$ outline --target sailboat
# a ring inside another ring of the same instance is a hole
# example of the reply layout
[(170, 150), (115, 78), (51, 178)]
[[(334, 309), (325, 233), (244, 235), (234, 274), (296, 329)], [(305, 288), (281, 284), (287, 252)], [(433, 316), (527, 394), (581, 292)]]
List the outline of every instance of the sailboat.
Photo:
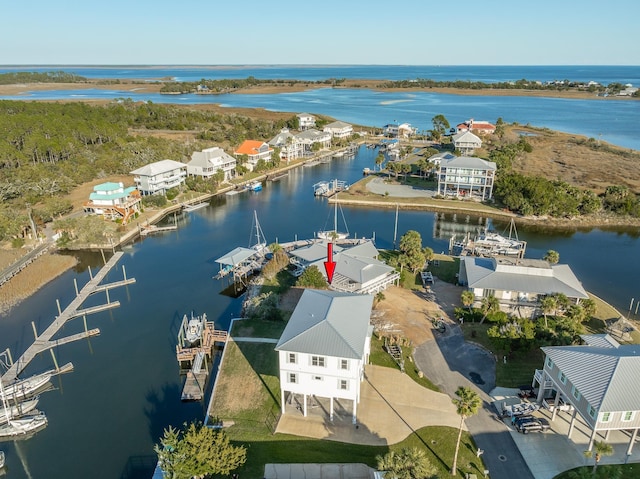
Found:
[(250, 248), (255, 250), (262, 255), (266, 254), (267, 246), (266, 240), (257, 217), (257, 213), (254, 209), (254, 217), (253, 221), (251, 237), (253, 236), (253, 230), (255, 227), (255, 244), (251, 245), (252, 240), (250, 238), (249, 242)]
[[(329, 240), (344, 239), (348, 238), (350, 232), (339, 232), (337, 227), (338, 219), (338, 210), (339, 206), (336, 200), (334, 210), (334, 226), (333, 230), (326, 230), (320, 231), (316, 233), (317, 238)], [(342, 213), (342, 209), (340, 208), (341, 213), (346, 227), (346, 221), (344, 221), (344, 216)]]
[[(26, 401), (11, 405), (6, 405), (9, 410), (9, 416), (12, 418), (18, 418), (26, 415), (34, 411), (39, 401), (39, 395)], [(7, 415), (5, 414), (0, 414), (0, 425), (8, 422)]]
[(51, 379), (52, 375), (51, 370), (43, 373), (37, 374), (25, 379), (17, 380), (7, 385), (3, 384), (0, 390), (0, 398), (4, 399), (8, 402), (18, 402), (21, 400), (31, 396)]
[(12, 414), (12, 408), (8, 406), (4, 388), (0, 380), (0, 395), (2, 400), (3, 412), (7, 424), (0, 425), (0, 440), (5, 439), (15, 439), (24, 438), (46, 427), (47, 423), (47, 419), (44, 413), (39, 412), (32, 415), (28, 415), (16, 418)]

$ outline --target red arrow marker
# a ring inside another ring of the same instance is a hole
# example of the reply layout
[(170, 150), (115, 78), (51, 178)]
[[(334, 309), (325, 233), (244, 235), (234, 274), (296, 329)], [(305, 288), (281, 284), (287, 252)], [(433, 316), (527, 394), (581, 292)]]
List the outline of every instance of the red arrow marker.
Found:
[(326, 262), (324, 262), (325, 269), (327, 276), (329, 284), (332, 282), (333, 277), (336, 265), (336, 262), (333, 261), (333, 243), (328, 243), (327, 248), (327, 256), (328, 258)]

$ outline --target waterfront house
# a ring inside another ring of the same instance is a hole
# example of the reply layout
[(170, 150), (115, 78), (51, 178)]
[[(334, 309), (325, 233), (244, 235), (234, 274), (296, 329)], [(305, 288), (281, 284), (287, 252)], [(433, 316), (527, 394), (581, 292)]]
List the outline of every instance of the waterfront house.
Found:
[(309, 130), (307, 129), (315, 128), (316, 124), (316, 117), (308, 113), (300, 113), (296, 115), (298, 119), (298, 127), (300, 131)]
[(473, 118), (461, 123), (456, 126), (456, 132), (458, 133), (466, 131), (470, 131), (479, 134), (492, 134), (496, 131), (496, 126), (486, 121), (476, 121)]
[[(372, 241), (368, 240), (356, 245), (335, 245), (333, 249), (336, 266), (330, 288), (337, 291), (365, 294), (375, 294), (385, 290), (388, 286), (399, 283), (399, 275), (394, 268), (377, 259), (379, 254)], [(327, 244), (323, 240), (307, 246), (295, 249), (289, 253), (291, 263), (296, 267), (299, 274), (311, 266), (316, 266), (326, 278), (324, 263), (327, 259)]]
[(339, 292), (305, 289), (275, 348), (278, 353), (282, 414), (286, 414), (286, 404), (295, 401), (300, 404), (303, 416), (307, 417), (309, 400), (314, 397), (329, 398), (329, 419), (333, 420), (335, 399), (352, 402), (352, 421), (356, 424), (361, 385), (364, 378), (364, 367), (368, 362), (373, 326), (369, 323), (373, 302), (373, 296)]
[(474, 155), (475, 150), (481, 148), (482, 144), (482, 140), (477, 136), (468, 130), (456, 134), (452, 136), (452, 141), (456, 150), (457, 150), (464, 156)]
[(383, 126), (383, 135), (387, 137), (396, 138), (408, 138), (414, 136), (417, 132), (417, 128), (412, 127), (409, 123), (404, 123), (400, 124), (396, 123), (391, 123)]
[(480, 158), (463, 156), (451, 158), (441, 160), (438, 172), (438, 187), (437, 194), (444, 196), (449, 196), (475, 199), (483, 201), (490, 200), (492, 197), (495, 173), (497, 169), (495, 163)]
[(191, 160), (187, 165), (187, 176), (198, 176), (207, 179), (215, 175), (218, 171), (222, 171), (224, 175), (223, 180), (227, 181), (234, 177), (236, 163), (236, 159), (225, 152), (222, 148), (216, 147), (211, 147), (192, 154)]
[(304, 144), (286, 128), (283, 128), (274, 138), (270, 140), (268, 144), (272, 147), (280, 149), (280, 156), (281, 160), (286, 160), (287, 162), (302, 157), (304, 153)]
[(267, 162), (271, 161), (271, 156), (274, 150), (265, 142), (253, 140), (245, 140), (235, 151), (234, 153), (237, 157), (245, 154), (247, 158), (247, 162), (244, 166), (252, 171), (260, 160)]
[(537, 400), (552, 409), (552, 421), (556, 419), (557, 411), (561, 408), (571, 413), (568, 434), (570, 440), (576, 424), (578, 414), (591, 432), (588, 450), (591, 450), (598, 433), (602, 434), (604, 441), (608, 440), (610, 431), (626, 431), (629, 436), (627, 455), (631, 455), (640, 425), (640, 383), (637, 378), (640, 367), (640, 347), (636, 344), (621, 345), (607, 334), (581, 336), (585, 344), (581, 345), (541, 347), (545, 357), (543, 370), (536, 370), (532, 385), (539, 386)]
[(130, 173), (134, 176), (134, 180), (137, 188), (143, 196), (147, 195), (160, 194), (165, 195), (167, 190), (177, 187), (185, 182), (186, 174), (186, 164), (171, 160), (161, 160), (137, 169)]
[(89, 197), (89, 201), (84, 204), (84, 211), (89, 214), (102, 215), (105, 219), (122, 221), (122, 224), (125, 224), (140, 211), (141, 196), (138, 190), (134, 186), (125, 188), (123, 183), (108, 182), (94, 186), (93, 191)]
[(309, 152), (313, 151), (313, 144), (319, 144), (321, 149), (325, 149), (331, 147), (331, 134), (327, 132), (322, 132), (318, 130), (314, 129), (309, 129), (299, 133), (295, 135), (296, 139), (301, 142), (304, 146), (305, 152)]
[(588, 299), (588, 294), (569, 266), (565, 264), (550, 264), (547, 260), (518, 258), (502, 256), (488, 257), (462, 256), (458, 276), (459, 283), (466, 287), (473, 292), (476, 302), (480, 302), (484, 297), (493, 296), (498, 299), (502, 310), (525, 317), (534, 317), (540, 314), (540, 302), (545, 296), (557, 293), (562, 293), (571, 301), (577, 305), (581, 299)]
[(345, 138), (349, 138), (353, 133), (353, 129), (352, 125), (345, 122), (339, 121), (335, 121), (330, 123), (323, 128), (323, 131), (331, 134), (332, 138), (336, 138), (340, 139)]
[(428, 160), (436, 169), (440, 166), (441, 162), (444, 161), (455, 158), (457, 157), (453, 154), (449, 152), (443, 151), (444, 152), (439, 152), (429, 157)]

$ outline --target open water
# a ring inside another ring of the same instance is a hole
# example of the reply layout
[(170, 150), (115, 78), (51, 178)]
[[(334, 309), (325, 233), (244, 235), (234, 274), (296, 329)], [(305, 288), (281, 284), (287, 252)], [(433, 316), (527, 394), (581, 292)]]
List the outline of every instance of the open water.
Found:
[[(313, 197), (312, 184), (336, 178), (352, 183), (361, 177), (363, 167), (372, 168), (376, 151), (362, 148), (354, 160), (343, 159), (309, 168), (299, 168), (277, 183), (267, 183), (262, 192), (215, 198), (210, 207), (178, 217), (179, 231), (149, 237), (125, 248), (126, 254), (120, 264), (138, 281), (129, 287), (112, 290), (110, 298), (122, 302), (119, 308), (87, 317), (90, 327), (100, 327), (101, 336), (56, 348), (55, 353), (59, 363), (74, 362), (75, 371), (54, 380), (55, 390), (42, 395), (40, 406), (50, 419), (48, 427), (26, 442), (0, 444), (7, 453), (8, 477), (44, 479), (81, 478), (149, 478), (155, 462), (153, 447), (166, 427), (204, 417), (205, 403), (180, 403), (181, 380), (175, 358), (176, 331), (183, 314), (206, 312), (219, 328), (227, 328), (231, 318), (239, 313), (242, 299), (222, 294), (227, 283), (211, 279), (218, 269), (215, 259), (237, 246), (248, 246), (252, 241), (252, 217), (256, 211), (268, 243), (312, 236), (315, 231), (331, 227), (334, 211), (324, 200)], [(587, 289), (609, 301), (626, 313), (632, 298), (640, 299), (640, 290), (635, 279), (640, 268), (638, 229), (548, 231), (543, 228), (519, 228), (519, 238), (528, 241), (527, 257), (540, 258), (549, 249), (558, 250), (562, 263), (568, 263)], [(74, 296), (73, 279), (81, 286), (89, 280), (88, 267), (95, 271), (102, 262), (99, 254), (81, 254), (81, 266), (62, 275), (0, 319), (0, 352), (9, 346), (15, 359), (32, 341), (31, 321), (40, 332), (49, 325), (56, 313), (56, 298), (66, 307)], [(440, 233), (447, 228), (465, 228), (485, 223), (482, 219), (461, 216), (441, 218), (430, 212), (399, 212), (398, 237), (411, 228), (421, 233), (424, 244), (439, 252), (448, 250), (448, 238)], [(375, 237), (378, 248), (392, 247), (396, 211), (367, 208), (344, 208), (344, 216), (351, 235)], [(42, 354), (26, 374), (51, 368), (51, 356)], [(293, 111), (318, 111), (317, 104), (302, 99)], [(81, 330), (81, 320), (69, 324), (62, 332), (65, 336)], [(352, 107), (345, 103), (336, 118), (344, 119)], [(363, 124), (385, 124), (388, 117), (372, 118)], [(121, 280), (122, 272), (116, 268), (106, 281)], [(461, 117), (492, 118), (481, 113), (467, 113)], [(508, 225), (488, 222), (502, 233)], [(100, 295), (85, 305), (101, 303), (105, 297)]]

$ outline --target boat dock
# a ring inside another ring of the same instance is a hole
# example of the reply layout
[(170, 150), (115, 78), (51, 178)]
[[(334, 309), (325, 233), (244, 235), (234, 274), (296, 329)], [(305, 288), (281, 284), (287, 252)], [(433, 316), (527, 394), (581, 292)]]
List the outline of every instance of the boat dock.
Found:
[(349, 189), (349, 185), (343, 180), (334, 179), (329, 181), (322, 181), (317, 183), (313, 185), (314, 192), (314, 196), (320, 196), (329, 197), (341, 191), (345, 191)]
[[(32, 324), (35, 340), (15, 362), (12, 360), (9, 348), (2, 354), (6, 354), (9, 361), (10, 367), (0, 379), (6, 384), (15, 381), (21, 373), (37, 355), (47, 350), (51, 352), (55, 367), (57, 372), (61, 372), (63, 368), (59, 368), (54, 353), (54, 347), (100, 334), (100, 329), (87, 329), (86, 315), (111, 309), (120, 306), (119, 301), (110, 301), (109, 290), (117, 287), (135, 283), (135, 278), (127, 278), (125, 270), (123, 266), (123, 280), (103, 285), (100, 284), (109, 272), (117, 263), (124, 253), (116, 252), (105, 264), (95, 276), (89, 271), (91, 279), (79, 292), (75, 279), (76, 296), (72, 302), (61, 312), (59, 301), (57, 301), (58, 314), (52, 324), (42, 333), (38, 334), (34, 321)], [(82, 315), (84, 322), (84, 331), (59, 339), (52, 339), (67, 322)], [(92, 294), (103, 291), (106, 295), (106, 304), (81, 309), (82, 304)]]
[(200, 342), (198, 346), (186, 347), (184, 339), (185, 324), (183, 319), (178, 336), (178, 343), (176, 347), (176, 356), (179, 363), (190, 363), (190, 368), (186, 375), (186, 379), (181, 396), (181, 401), (186, 401), (201, 400), (204, 394), (205, 387), (208, 374), (208, 364), (212, 354), (213, 349), (216, 343), (226, 343), (227, 339), (227, 331), (221, 330), (216, 330), (212, 321), (205, 321)]
[(174, 231), (178, 229), (177, 225), (172, 225), (161, 227), (151, 224), (149, 225), (140, 226), (140, 235), (142, 236), (169, 231)]

